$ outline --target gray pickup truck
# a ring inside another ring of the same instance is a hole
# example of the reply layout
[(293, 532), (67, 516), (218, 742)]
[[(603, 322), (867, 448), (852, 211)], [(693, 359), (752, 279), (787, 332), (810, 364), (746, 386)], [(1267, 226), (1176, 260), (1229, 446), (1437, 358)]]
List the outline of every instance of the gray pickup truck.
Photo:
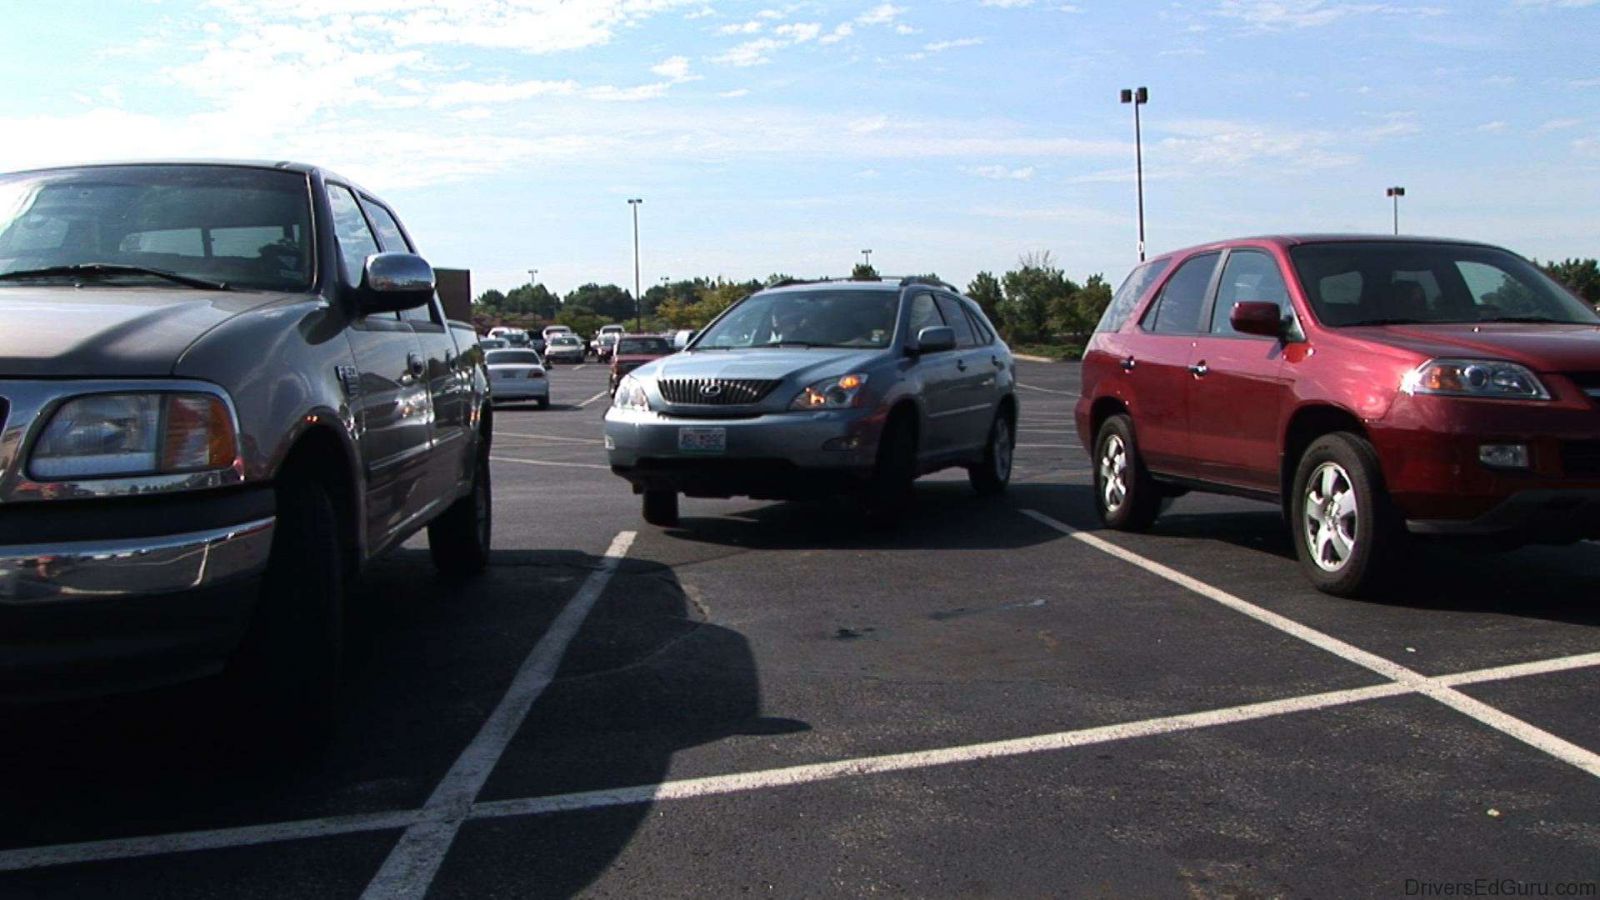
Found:
[(283, 163), (145, 163), (52, 169), (0, 175), (0, 699), (32, 700), (122, 691), (222, 673), (248, 693), (253, 705), (309, 725), (333, 723), (346, 588), (367, 562), (425, 527), (434, 561), (447, 574), (468, 575), (486, 566), (490, 537), (490, 410), (487, 373), (472, 328), (446, 320), (434, 290), (434, 275), (389, 207), (349, 181), (315, 167)]

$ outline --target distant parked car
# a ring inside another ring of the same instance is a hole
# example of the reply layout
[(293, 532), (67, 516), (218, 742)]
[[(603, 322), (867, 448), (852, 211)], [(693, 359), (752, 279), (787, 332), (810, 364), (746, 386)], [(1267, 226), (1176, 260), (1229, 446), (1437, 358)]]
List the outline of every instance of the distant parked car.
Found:
[(873, 517), (890, 520), (903, 509), (916, 476), (952, 466), (967, 467), (972, 484), (981, 494), (1002, 491), (1010, 480), (1018, 411), (1011, 353), (976, 304), (945, 283), (915, 278), (901, 280), (792, 283), (762, 290), (734, 304), (701, 332), (685, 351), (656, 360), (621, 378), (603, 431), (612, 469), (642, 495), (645, 521), (661, 526), (677, 523), (679, 494), (700, 497), (806, 498), (840, 490), (862, 494)]
[(601, 363), (609, 363), (621, 334), (617, 332), (601, 332), (596, 338), (593, 343), (596, 356)]
[(574, 334), (569, 332), (555, 334), (550, 338), (543, 356), (549, 365), (557, 362), (582, 363), (586, 356), (584, 344), (581, 339)]
[(1461, 241), (1361, 236), (1312, 236), (1228, 241), (1167, 254), (1137, 267), (1117, 292), (1086, 351), (1076, 419), (1080, 437), (1093, 456), (1098, 514), (1111, 527), (1138, 531), (1153, 524), (1164, 498), (1195, 490), (1242, 494), (1282, 505), (1304, 573), (1317, 588), (1336, 595), (1356, 595), (1379, 583), (1413, 535), (1473, 537), (1505, 545), (1600, 538), (1600, 316), (1525, 260), (1497, 247)]
[(673, 333), (672, 340), (672, 345), (675, 350), (681, 350), (685, 348), (694, 337), (695, 331), (691, 329), (682, 329)]
[(660, 336), (648, 335), (624, 335), (618, 341), (611, 359), (609, 383), (609, 391), (614, 395), (621, 378), (641, 366), (673, 352), (669, 339)]
[(479, 347), (485, 351), (506, 348), (510, 346), (506, 339), (498, 337), (487, 337), (479, 340)]
[(486, 352), (485, 359), (490, 379), (491, 398), (496, 403), (535, 401), (541, 409), (548, 408), (550, 402), (549, 379), (542, 360), (537, 352), (530, 349), (499, 349)]

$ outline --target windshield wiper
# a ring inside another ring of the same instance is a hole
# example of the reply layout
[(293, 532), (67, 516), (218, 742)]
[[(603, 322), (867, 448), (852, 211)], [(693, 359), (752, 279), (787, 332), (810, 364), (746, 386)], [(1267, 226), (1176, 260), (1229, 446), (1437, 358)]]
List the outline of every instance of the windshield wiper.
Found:
[(30, 278), (69, 277), (73, 276), (88, 277), (103, 277), (123, 275), (148, 275), (186, 286), (206, 290), (226, 291), (232, 289), (225, 283), (161, 269), (133, 265), (98, 263), (65, 265), (11, 271), (0, 273), (0, 280), (20, 280)]
[(1478, 321), (1482, 322), (1495, 323), (1546, 323), (1569, 324), (1584, 324), (1561, 319), (1552, 318), (1545, 316), (1498, 316)]
[(825, 343), (818, 343), (794, 340), (782, 340), (750, 345), (754, 348), (781, 348), (785, 347), (806, 348), (835, 348), (844, 347), (848, 345)]
[(1418, 324), (1431, 324), (1425, 320), (1406, 317), (1391, 317), (1389, 318), (1379, 318), (1342, 323), (1341, 327), (1376, 326)]

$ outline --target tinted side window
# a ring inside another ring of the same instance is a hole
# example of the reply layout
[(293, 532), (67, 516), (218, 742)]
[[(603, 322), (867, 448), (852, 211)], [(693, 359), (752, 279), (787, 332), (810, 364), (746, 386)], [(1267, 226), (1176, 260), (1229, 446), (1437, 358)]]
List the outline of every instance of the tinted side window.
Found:
[(1220, 253), (1213, 252), (1194, 257), (1183, 263), (1168, 282), (1144, 322), (1146, 328), (1157, 333), (1174, 334), (1190, 334), (1198, 332), (1207, 290)]
[(923, 293), (915, 295), (912, 299), (909, 310), (909, 319), (908, 336), (914, 340), (922, 328), (941, 326), (946, 324), (940, 315), (932, 295)]
[(1096, 332), (1114, 332), (1120, 330), (1150, 287), (1170, 266), (1171, 259), (1163, 259), (1141, 265), (1133, 270), (1117, 290), (1095, 329)]
[(1233, 305), (1242, 302), (1271, 302), (1279, 305), (1280, 315), (1288, 311), (1287, 289), (1274, 259), (1268, 253), (1251, 250), (1236, 250), (1231, 253), (1224, 267), (1212, 316), (1211, 331), (1218, 335), (1236, 335), (1230, 321)]
[(353, 194), (346, 188), (335, 185), (328, 185), (328, 196), (333, 215), (335, 235), (340, 251), (344, 276), (348, 285), (360, 286), (366, 256), (379, 252), (379, 246)]
[(987, 326), (979, 313), (969, 308), (965, 311), (980, 345), (988, 345), (994, 343), (994, 334)]
[(937, 304), (945, 320), (955, 332), (958, 347), (965, 348), (976, 346), (977, 342), (975, 334), (958, 301), (953, 298), (940, 295), (937, 299)]
[(364, 201), (362, 205), (372, 224), (382, 249), (387, 252), (413, 252), (393, 214), (381, 205), (371, 201)]

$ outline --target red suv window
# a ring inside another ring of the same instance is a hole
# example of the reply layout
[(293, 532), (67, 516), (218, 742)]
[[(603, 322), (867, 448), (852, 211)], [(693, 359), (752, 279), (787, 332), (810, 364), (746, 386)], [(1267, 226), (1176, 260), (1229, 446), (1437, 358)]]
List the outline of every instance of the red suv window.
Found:
[(1177, 269), (1163, 288), (1160, 295), (1142, 321), (1143, 327), (1149, 331), (1166, 334), (1193, 334), (1201, 331), (1201, 318), (1220, 252), (1209, 252), (1188, 259)]

